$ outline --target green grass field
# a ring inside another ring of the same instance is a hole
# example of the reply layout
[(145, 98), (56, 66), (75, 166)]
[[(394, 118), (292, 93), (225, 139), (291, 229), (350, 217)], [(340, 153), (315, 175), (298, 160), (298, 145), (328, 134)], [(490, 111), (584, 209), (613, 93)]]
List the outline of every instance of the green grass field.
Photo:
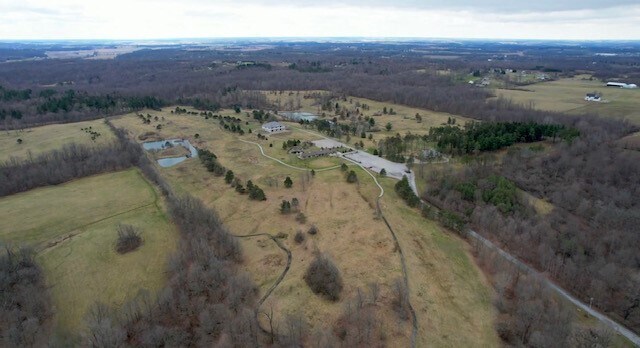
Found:
[[(581, 75), (576, 77), (562, 79), (555, 81), (539, 83), (522, 87), (528, 91), (498, 89), (496, 95), (509, 98), (518, 103), (526, 105), (532, 104), (536, 109), (565, 112), (572, 114), (582, 114), (589, 113), (607, 117), (613, 117), (628, 120), (635, 124), (640, 124), (640, 89), (626, 89), (605, 87), (605, 82), (597, 80), (589, 80), (587, 76)], [(584, 100), (585, 94), (599, 91), (606, 102), (589, 102)]]
[[(74, 123), (49, 125), (45, 126), (30, 128), (18, 131), (0, 131), (0, 163), (6, 160), (13, 156), (23, 158), (29, 154), (36, 155), (49, 151), (60, 148), (64, 145), (72, 142), (84, 144), (102, 144), (112, 140), (114, 136), (110, 129), (105, 125), (103, 120), (96, 120)], [(80, 129), (89, 127), (101, 135), (92, 140), (90, 134)], [(18, 143), (18, 139), (22, 139), (22, 143)]]
[[(83, 329), (83, 318), (87, 309), (97, 300), (116, 307), (135, 296), (141, 289), (147, 289), (152, 293), (164, 284), (165, 278), (164, 273), (167, 258), (174, 248), (177, 241), (177, 233), (159, 206), (160, 202), (153, 187), (134, 169), (94, 176), (55, 186), (40, 188), (0, 199), (0, 240), (4, 243), (32, 245), (38, 251), (37, 260), (44, 268), (47, 282), (51, 289), (55, 313), (54, 326), (56, 332), (76, 334)], [(122, 255), (116, 253), (114, 247), (117, 236), (115, 227), (119, 223), (127, 223), (141, 228), (144, 243), (137, 251)]]

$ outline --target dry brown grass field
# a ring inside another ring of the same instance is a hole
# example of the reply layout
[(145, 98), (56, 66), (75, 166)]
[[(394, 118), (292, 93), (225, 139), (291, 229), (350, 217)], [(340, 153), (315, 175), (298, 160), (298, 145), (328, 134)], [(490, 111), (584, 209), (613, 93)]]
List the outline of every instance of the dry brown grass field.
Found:
[[(340, 169), (317, 172), (313, 177), (307, 172), (292, 169), (262, 156), (257, 146), (239, 141), (244, 139), (261, 143), (267, 154), (294, 165), (316, 169), (330, 167), (340, 163), (338, 159), (326, 158), (302, 161), (282, 151), (282, 141), (291, 138), (312, 140), (313, 136), (296, 130), (260, 140), (253, 134), (238, 135), (222, 129), (215, 120), (192, 115), (173, 115), (167, 110), (150, 114), (165, 117), (161, 129), (157, 130), (156, 122), (146, 126), (134, 115), (126, 115), (112, 120), (116, 126), (127, 128), (135, 139), (147, 132), (156, 132), (159, 138), (188, 138), (194, 145), (214, 151), (220, 162), (245, 182), (250, 179), (264, 189), (268, 199), (264, 202), (250, 201), (246, 195), (239, 195), (221, 179), (206, 171), (196, 158), (169, 168), (162, 168), (161, 172), (178, 191), (191, 193), (216, 210), (230, 231), (237, 235), (259, 233), (286, 234), (283, 243), (292, 251), (293, 259), (290, 271), (261, 309), (268, 311), (273, 308), (277, 321), (281, 323), (286, 314), (301, 313), (313, 328), (324, 327), (337, 321), (348, 302), (355, 297), (359, 289), (366, 292), (370, 283), (379, 283), (381, 290), (378, 315), (389, 346), (408, 346), (411, 329), (410, 321), (401, 321), (391, 307), (394, 281), (402, 276), (399, 257), (390, 234), (383, 222), (376, 218), (375, 200), (380, 191), (366, 172), (354, 167), (359, 179), (359, 184), (347, 184)], [(415, 238), (420, 245), (420, 254), (410, 258), (410, 285), (413, 303), (419, 317), (418, 346), (432, 345), (445, 346), (474, 345), (495, 346), (498, 340), (492, 326), (494, 313), (490, 301), (491, 290), (471, 261), (462, 241), (452, 237), (432, 223), (421, 218), (416, 212), (404, 209), (404, 203), (396, 199), (389, 201), (385, 203), (398, 229), (411, 236), (403, 239), (402, 244), (411, 249), (416, 246)], [(244, 265), (264, 293), (282, 272), (286, 263), (286, 254), (264, 236), (241, 239), (246, 259)], [(339, 301), (333, 303), (313, 294), (303, 280), (303, 275), (316, 252), (324, 252), (330, 256), (341, 271), (345, 287)], [(295, 214), (282, 215), (279, 210), (280, 201), (294, 198), (300, 200), (300, 209), (308, 219), (306, 223), (296, 222)], [(300, 244), (294, 243), (293, 236), (299, 230), (305, 232), (307, 240)], [(242, 128), (257, 129), (259, 125), (243, 115), (236, 115), (250, 123)], [(306, 233), (312, 223), (318, 227), (319, 233), (313, 237)], [(291, 189), (284, 188), (283, 179), (289, 175), (294, 183)], [(462, 308), (468, 305), (473, 306), (462, 313)], [(233, 111), (226, 110), (221, 113), (233, 115)]]

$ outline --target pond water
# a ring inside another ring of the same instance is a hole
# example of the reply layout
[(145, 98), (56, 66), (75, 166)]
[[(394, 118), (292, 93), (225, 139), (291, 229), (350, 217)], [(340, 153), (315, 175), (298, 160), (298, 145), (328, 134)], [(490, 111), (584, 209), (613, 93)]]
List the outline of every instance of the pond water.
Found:
[(279, 116), (280, 115), (290, 120), (300, 121), (301, 120), (309, 121), (310, 122), (318, 118), (318, 116), (314, 114), (306, 112), (279, 112)]
[(158, 141), (150, 142), (146, 142), (142, 144), (144, 149), (148, 151), (155, 150), (162, 150), (174, 146), (182, 146), (189, 150), (190, 154), (187, 156), (174, 157), (158, 159), (157, 162), (162, 167), (170, 167), (184, 161), (188, 158), (194, 157), (198, 157), (198, 153), (196, 148), (190, 144), (189, 140), (177, 139), (171, 139), (167, 140)]

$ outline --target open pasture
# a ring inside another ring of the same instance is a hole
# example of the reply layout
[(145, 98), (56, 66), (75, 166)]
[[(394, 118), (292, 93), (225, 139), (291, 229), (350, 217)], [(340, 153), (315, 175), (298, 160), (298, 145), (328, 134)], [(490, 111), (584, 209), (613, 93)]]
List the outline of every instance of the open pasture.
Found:
[[(161, 203), (153, 187), (134, 169), (119, 172), (104, 174), (76, 180), (60, 185), (40, 188), (0, 199), (0, 241), (15, 245), (26, 244), (34, 247), (37, 252), (37, 260), (44, 268), (46, 281), (51, 287), (54, 310), (54, 329), (58, 334), (70, 333), (75, 334), (84, 329), (84, 316), (88, 308), (97, 301), (117, 307), (136, 296), (140, 290), (147, 290), (151, 296), (164, 284), (167, 258), (175, 247), (177, 240), (176, 230), (169, 222), (160, 207)], [(138, 250), (122, 255), (115, 252), (117, 223), (130, 224), (140, 228), (144, 242)], [(24, 218), (24, 212), (31, 212), (29, 218)]]
[[(500, 89), (496, 91), (498, 96), (511, 99), (515, 102), (525, 105), (530, 105), (537, 109), (564, 112), (572, 114), (595, 114), (605, 117), (612, 117), (622, 119), (627, 119), (636, 125), (640, 125), (640, 89), (625, 89), (605, 86), (606, 82), (600, 81), (595, 79), (591, 80), (585, 75), (580, 75), (573, 78), (567, 78), (554, 81), (539, 83), (522, 87), (526, 90), (506, 90)], [(601, 92), (603, 102), (590, 102), (584, 100), (586, 93)]]
[[(56, 124), (38, 127), (28, 128), (22, 130), (0, 131), (0, 162), (6, 161), (11, 157), (25, 158), (30, 152), (33, 156), (56, 149), (62, 148), (64, 144), (75, 142), (81, 144), (103, 144), (114, 139), (114, 136), (109, 128), (105, 125), (103, 120), (95, 120), (82, 122), (63, 124)], [(91, 132), (99, 133), (101, 135), (95, 136)]]

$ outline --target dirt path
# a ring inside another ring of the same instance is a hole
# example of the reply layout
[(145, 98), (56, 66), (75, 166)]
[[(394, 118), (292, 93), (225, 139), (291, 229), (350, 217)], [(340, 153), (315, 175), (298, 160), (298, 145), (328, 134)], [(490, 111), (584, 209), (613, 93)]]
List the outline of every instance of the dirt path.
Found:
[(291, 165), (278, 159), (268, 155), (265, 153), (263, 148), (260, 144), (253, 142), (241, 139), (237, 139), (245, 143), (252, 144), (258, 146), (262, 155), (283, 165), (292, 169), (302, 171), (309, 171), (314, 170), (315, 172), (319, 172), (331, 170), (335, 169), (340, 168), (340, 165), (325, 168), (315, 169), (306, 168), (298, 167)]
[(258, 323), (260, 327), (263, 332), (271, 335), (273, 333), (266, 329), (261, 326), (259, 321), (260, 309), (263, 304), (266, 300), (272, 293), (282, 281), (288, 272), (290, 268), (292, 261), (292, 255), (291, 251), (284, 246), (279, 240), (279, 239), (269, 234), (265, 233), (256, 233), (258, 234), (242, 235), (231, 235), (237, 238), (249, 238), (263, 236), (267, 237), (272, 240), (275, 244), (287, 254), (287, 263), (284, 270), (272, 285), (259, 300), (256, 307), (255, 312), (255, 316)]

